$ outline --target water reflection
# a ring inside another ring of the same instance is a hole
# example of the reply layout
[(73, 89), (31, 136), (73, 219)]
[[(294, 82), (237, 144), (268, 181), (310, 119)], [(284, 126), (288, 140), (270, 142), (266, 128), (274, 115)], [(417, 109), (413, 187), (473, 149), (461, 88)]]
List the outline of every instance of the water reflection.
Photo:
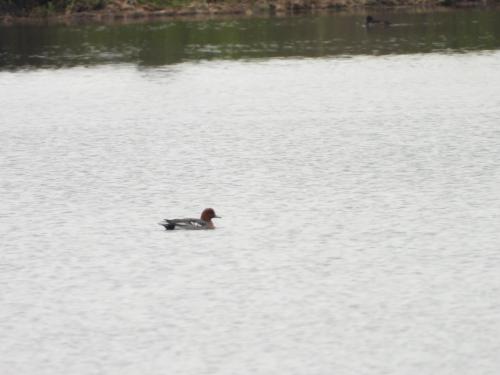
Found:
[(158, 66), (194, 60), (260, 58), (281, 57), (313, 57), (337, 55), (420, 53), (443, 51), (492, 50), (500, 47), (500, 10), (456, 10), (443, 12), (423, 13), (395, 13), (388, 16), (393, 23), (393, 27), (367, 30), (364, 26), (364, 14), (327, 14), (316, 16), (312, 15), (282, 18), (244, 18), (233, 20), (165, 20), (146, 23), (99, 25), (4, 26), (0, 28), (0, 68), (7, 69), (42, 67), (56, 67), (126, 62), (146, 66)]

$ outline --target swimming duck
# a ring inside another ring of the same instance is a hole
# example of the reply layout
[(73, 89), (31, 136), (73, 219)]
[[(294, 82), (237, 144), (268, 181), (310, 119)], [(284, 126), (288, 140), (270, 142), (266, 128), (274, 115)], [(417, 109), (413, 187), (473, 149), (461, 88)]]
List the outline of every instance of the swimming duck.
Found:
[(366, 18), (366, 26), (368, 27), (373, 25), (378, 24), (385, 26), (389, 26), (390, 24), (390, 22), (386, 20), (378, 20), (369, 15)]
[(193, 218), (177, 219), (165, 219), (164, 222), (158, 224), (162, 226), (167, 230), (182, 229), (194, 230), (205, 229), (216, 229), (212, 221), (212, 218), (220, 218), (220, 216), (217, 216), (215, 212), (212, 208), (205, 208), (201, 214), (200, 219)]

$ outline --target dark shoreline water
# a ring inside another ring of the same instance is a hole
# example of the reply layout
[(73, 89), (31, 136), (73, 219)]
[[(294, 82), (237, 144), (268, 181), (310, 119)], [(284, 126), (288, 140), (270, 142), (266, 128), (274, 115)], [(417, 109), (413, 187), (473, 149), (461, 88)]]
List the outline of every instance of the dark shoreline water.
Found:
[(364, 14), (332, 13), (275, 18), (241, 18), (197, 20), (162, 20), (147, 22), (101, 25), (92, 24), (72, 25), (16, 25), (0, 27), (0, 70), (72, 67), (116, 63), (131, 63), (140, 66), (159, 66), (199, 60), (344, 56), (427, 53), (432, 52), (461, 52), (500, 49), (500, 10), (469, 9), (440, 12), (388, 12), (382, 15), (392, 21), (392, 26), (387, 28), (366, 28), (364, 24)]

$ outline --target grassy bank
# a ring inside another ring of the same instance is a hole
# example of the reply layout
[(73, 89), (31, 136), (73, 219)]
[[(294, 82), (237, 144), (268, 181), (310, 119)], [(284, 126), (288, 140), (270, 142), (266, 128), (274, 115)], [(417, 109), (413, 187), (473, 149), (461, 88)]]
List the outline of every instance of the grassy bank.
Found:
[[(372, 7), (425, 6), (449, 6), (482, 5), (487, 0), (0, 0), (0, 16), (5, 19), (14, 18), (49, 18), (53, 17), (108, 18), (134, 18), (160, 16), (227, 14), (282, 13), (290, 13), (320, 9), (342, 9)], [(498, 0), (494, 0), (497, 4)]]
[(56, 14), (75, 13), (89, 11), (97, 11), (105, 9), (109, 5), (109, 0), (0, 0), (0, 12), (3, 14), (9, 14), (15, 16), (46, 16)]

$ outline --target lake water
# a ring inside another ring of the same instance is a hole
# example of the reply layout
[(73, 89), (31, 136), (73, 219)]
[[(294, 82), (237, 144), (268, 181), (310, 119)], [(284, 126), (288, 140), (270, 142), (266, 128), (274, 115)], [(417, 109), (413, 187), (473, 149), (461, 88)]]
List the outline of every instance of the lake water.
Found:
[[(500, 368), (500, 12), (475, 10), (434, 13), (388, 13), (394, 28), (365, 30), (362, 15), (338, 14), (296, 17), (74, 26), (13, 26), (0, 28), (0, 371), (1, 375), (108, 374), (228, 374), (441, 374), (497, 375)], [(220, 216), (216, 231), (164, 231), (157, 223), (165, 217), (198, 216), (203, 208), (212, 206)]]

